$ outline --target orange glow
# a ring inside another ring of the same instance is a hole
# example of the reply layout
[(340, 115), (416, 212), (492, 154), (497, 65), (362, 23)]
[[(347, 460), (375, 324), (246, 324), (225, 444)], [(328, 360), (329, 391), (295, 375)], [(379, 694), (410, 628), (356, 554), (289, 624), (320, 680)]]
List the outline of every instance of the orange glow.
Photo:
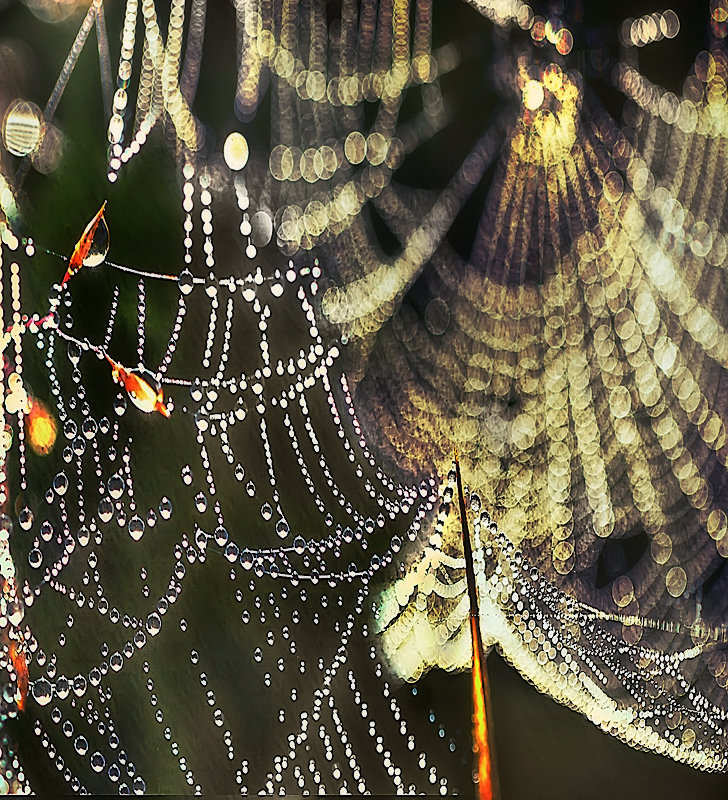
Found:
[(57, 422), (44, 403), (30, 396), (29, 401), (30, 409), (27, 422), (28, 439), (32, 449), (38, 455), (46, 455), (53, 449), (57, 436)]
[(472, 680), (473, 702), (473, 738), (474, 748), (477, 752), (478, 762), (478, 792), (479, 800), (493, 800), (493, 788), (491, 776), (491, 757), (488, 739), (486, 704), (486, 676), (483, 670), (480, 658), (479, 633), (476, 619), (471, 616), (471, 634), (473, 645)]
[(17, 706), (19, 711), (24, 711), (28, 688), (29, 678), (27, 664), (24, 652), (21, 650), (16, 641), (11, 641), (9, 647), (9, 654), (12, 667), (16, 674), (18, 695)]

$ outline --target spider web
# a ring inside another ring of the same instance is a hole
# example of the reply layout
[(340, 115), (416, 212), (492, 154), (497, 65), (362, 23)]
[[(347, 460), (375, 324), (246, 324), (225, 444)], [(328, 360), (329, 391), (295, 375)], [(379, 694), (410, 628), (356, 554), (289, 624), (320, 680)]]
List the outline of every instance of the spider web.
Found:
[[(20, 602), (7, 617), (28, 642), (35, 734), (72, 791), (454, 792), (470, 782), (467, 733), (421, 726), (394, 689), (397, 680), (418, 680), (432, 665), (457, 670), (469, 665), (468, 609), (449, 466), (457, 446), (470, 487), (483, 635), (534, 684), (623, 740), (708, 770), (725, 770), (725, 691), (723, 450), (721, 265), (724, 261), (720, 78), (722, 39), (716, 35), (710, 68), (695, 61), (706, 97), (671, 96), (622, 63), (619, 87), (637, 102), (623, 127), (586, 98), (578, 73), (540, 63), (517, 29), (534, 30), (525, 6), (480, 8), (496, 24), (490, 56), (511, 79), (498, 89), (505, 98), (439, 192), (393, 180), (410, 156), (447, 125), (451, 112), (442, 89), (468, 48), (430, 43), (431, 8), (418, 3), (411, 32), (408, 4), (345, 3), (333, 22), (319, 4), (237, 4), (239, 52), (236, 110), (252, 119), (269, 86), (272, 120), (268, 163), (253, 160), (234, 180), (221, 158), (201, 155), (204, 130), (192, 111), (206, 17), (205, 3), (192, 3), (183, 60), (184, 7), (173, 3), (164, 43), (154, 3), (141, 3), (142, 51), (135, 54), (137, 3), (125, 8), (119, 92), (112, 99), (108, 177), (115, 184), (161, 122), (174, 146), (181, 183), (185, 264), (172, 276), (107, 259), (110, 286), (85, 270), (49, 299), (59, 318), (13, 339), (15, 370), (47, 382), (61, 429), (60, 447), (45, 461), (27, 451), (23, 411), (15, 422), (18, 459), (10, 490), (20, 499), (3, 576), (18, 580)], [(172, 414), (142, 416), (124, 391), (115, 393), (105, 356), (156, 372)], [(38, 260), (52, 258), (40, 233), (21, 242), (5, 228), (3, 263), (11, 264), (11, 299)], [(476, 188), (493, 173), (487, 202), (467, 259), (445, 238)], [(701, 193), (685, 180), (689, 155), (714, 184)], [(70, 56), (45, 111), (49, 122), (76, 61)], [(135, 113), (130, 120), (125, 62), (140, 72)], [(103, 4), (94, 3), (71, 50), (78, 55)], [(548, 113), (530, 114), (529, 81), (539, 83)], [(72, 312), (91, 296), (103, 315)], [(101, 45), (102, 81), (110, 74)], [(330, 30), (330, 52), (317, 46)]]

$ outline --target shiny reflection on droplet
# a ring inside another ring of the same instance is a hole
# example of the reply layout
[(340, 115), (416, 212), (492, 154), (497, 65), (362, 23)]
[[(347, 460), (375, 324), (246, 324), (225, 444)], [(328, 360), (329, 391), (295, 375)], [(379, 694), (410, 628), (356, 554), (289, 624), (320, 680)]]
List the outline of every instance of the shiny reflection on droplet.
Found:
[(2, 129), (3, 142), (9, 153), (23, 158), (33, 153), (39, 146), (43, 132), (42, 112), (38, 106), (26, 100), (15, 99), (8, 107), (3, 120)]

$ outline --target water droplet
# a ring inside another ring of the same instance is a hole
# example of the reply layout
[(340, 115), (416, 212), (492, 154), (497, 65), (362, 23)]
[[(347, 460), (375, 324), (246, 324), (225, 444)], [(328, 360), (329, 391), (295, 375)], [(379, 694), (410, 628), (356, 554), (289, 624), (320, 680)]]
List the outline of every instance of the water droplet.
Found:
[(99, 685), (101, 681), (102, 677), (100, 670), (97, 667), (93, 667), (89, 673), (89, 682), (95, 687)]
[(92, 769), (96, 772), (100, 772), (104, 769), (105, 765), (105, 758), (99, 751), (95, 751), (90, 757), (90, 761)]
[(198, 512), (202, 513), (206, 512), (207, 508), (207, 499), (203, 492), (199, 492), (195, 497), (195, 505)]
[(82, 456), (86, 448), (86, 442), (82, 437), (78, 436), (73, 439), (72, 444), (73, 453), (78, 456)]
[(306, 545), (303, 537), (299, 535), (295, 537), (293, 544), (294, 549), (297, 554), (301, 555), (304, 551)]
[(240, 557), (240, 562), (244, 569), (249, 570), (251, 569), (253, 563), (253, 559), (250, 550), (246, 549), (241, 552)]
[(178, 280), (179, 289), (183, 295), (188, 295), (192, 292), (194, 285), (194, 281), (192, 273), (189, 270), (185, 269), (180, 272)]
[(144, 533), (145, 527), (144, 521), (137, 515), (134, 515), (130, 520), (128, 524), (128, 530), (129, 534), (134, 541), (139, 541), (142, 537)]
[(271, 519), (273, 511), (271, 505), (265, 502), (261, 508), (261, 515), (264, 520), (268, 521)]
[(69, 418), (64, 424), (64, 434), (69, 440), (73, 439), (76, 435), (78, 430), (76, 423), (73, 419)]
[(394, 536), (391, 541), (391, 547), (392, 551), (396, 553), (400, 550), (402, 543), (400, 537)]
[(49, 542), (53, 538), (54, 530), (52, 524), (48, 520), (44, 520), (41, 526), (40, 533), (42, 538), (45, 542)]
[(5, 514), (0, 514), (0, 538), (6, 541), (9, 537), (12, 532), (13, 524), (11, 518)]
[(19, 525), (23, 530), (27, 531), (32, 527), (34, 518), (31, 510), (26, 505), (20, 512), (18, 516)]
[(235, 477), (240, 483), (243, 480), (245, 473), (243, 466), (239, 462), (235, 467)]
[(113, 504), (109, 498), (103, 498), (100, 502), (98, 506), (98, 515), (102, 522), (106, 523), (109, 522), (113, 515)]
[(57, 679), (56, 684), (56, 696), (61, 700), (65, 700), (68, 696), (70, 692), (70, 685), (68, 679), (64, 676), (62, 676)]
[(123, 665), (123, 656), (117, 651), (110, 656), (109, 660), (109, 664), (112, 670), (118, 672), (122, 669)]
[(127, 403), (126, 396), (121, 394), (117, 394), (113, 401), (113, 405), (114, 411), (117, 416), (121, 417), (125, 412), (127, 407)]
[(225, 556), (230, 563), (235, 562), (238, 558), (239, 552), (239, 548), (233, 541), (227, 544), (224, 552)]
[(228, 539), (228, 532), (226, 528), (222, 526), (216, 528), (214, 536), (216, 544), (221, 547), (222, 547), (227, 543)]
[(69, 341), (67, 348), (67, 352), (69, 360), (74, 367), (78, 365), (81, 355), (81, 350), (80, 345), (73, 341)]
[(83, 736), (78, 736), (74, 742), (74, 748), (79, 755), (85, 756), (88, 751), (88, 747), (89, 747), (87, 739)]
[(42, 553), (38, 548), (33, 548), (30, 552), (28, 556), (28, 561), (30, 566), (36, 569), (42, 565), (43, 557)]
[(198, 402), (202, 399), (203, 395), (201, 385), (199, 378), (196, 378), (190, 388), (190, 395), (193, 401)]
[(23, 619), (25, 614), (24, 605), (18, 601), (13, 601), (8, 603), (7, 610), (7, 615), (8, 619), (13, 626), (19, 626)]
[(81, 675), (77, 675), (73, 681), (73, 691), (76, 696), (81, 697), (85, 693), (87, 686), (87, 682), (85, 678)]
[(161, 629), (162, 623), (161, 618), (158, 613), (153, 612), (147, 616), (146, 628), (148, 632), (151, 636), (157, 635)]
[(183, 481), (187, 486), (191, 485), (192, 481), (193, 481), (193, 477), (191, 469), (189, 465), (185, 465), (181, 471), (181, 476)]
[(262, 660), (262, 652), (261, 648), (257, 647), (254, 651), (254, 658), (256, 662), (261, 662)]
[(90, 440), (96, 435), (97, 429), (97, 425), (95, 420), (89, 417), (84, 419), (82, 426), (82, 432), (85, 437)]
[(135, 633), (133, 641), (134, 645), (140, 650), (146, 643), (146, 634), (140, 630)]
[(160, 501), (158, 509), (161, 517), (165, 520), (170, 519), (173, 509), (171, 501), (165, 496)]
[(109, 493), (113, 499), (119, 499), (123, 493), (124, 487), (124, 480), (118, 473), (111, 476), (107, 482), (107, 486)]
[(132, 786), (133, 793), (137, 795), (144, 795), (146, 788), (145, 782), (141, 776), (137, 776), (134, 780)]
[(68, 479), (64, 472), (61, 472), (56, 474), (53, 480), (53, 488), (58, 495), (61, 496), (65, 495), (69, 485)]
[(40, 678), (33, 683), (32, 692), (33, 697), (39, 705), (44, 706), (51, 702), (52, 694), (52, 687), (49, 681), (44, 678)]
[(288, 523), (285, 519), (280, 519), (276, 524), (276, 532), (281, 539), (287, 538), (290, 530)]
[(150, 509), (147, 516), (147, 525), (150, 527), (155, 527), (157, 520), (157, 516), (153, 509)]
[(87, 546), (90, 540), (90, 531), (84, 524), (79, 530), (77, 537), (78, 543), (83, 547)]
[(107, 775), (112, 782), (116, 782), (119, 780), (121, 773), (119, 768), (117, 764), (114, 763), (110, 765), (107, 771)]

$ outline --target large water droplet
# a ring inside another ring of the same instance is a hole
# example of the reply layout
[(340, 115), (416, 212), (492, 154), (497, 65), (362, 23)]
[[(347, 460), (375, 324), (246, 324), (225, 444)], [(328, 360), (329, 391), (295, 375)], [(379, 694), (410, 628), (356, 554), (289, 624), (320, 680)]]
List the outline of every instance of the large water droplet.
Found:
[(139, 516), (135, 515), (128, 523), (128, 528), (129, 534), (134, 541), (139, 541), (142, 537), (144, 533), (145, 527), (144, 521)]
[(239, 548), (233, 541), (227, 544), (224, 552), (225, 556), (231, 563), (236, 561), (238, 557), (239, 553)]
[(44, 706), (51, 702), (53, 688), (47, 679), (41, 677), (33, 683), (32, 692), (33, 697), (39, 705)]
[(194, 285), (194, 281), (192, 273), (189, 270), (185, 269), (180, 272), (178, 280), (179, 289), (183, 295), (188, 295), (192, 292)]
[(280, 519), (276, 524), (276, 532), (281, 539), (287, 538), (290, 530), (288, 523), (285, 519)]
[(148, 632), (151, 636), (157, 635), (161, 629), (162, 623), (161, 618), (158, 613), (154, 612), (148, 615), (146, 624), (146, 628)]
[(67, 352), (69, 360), (74, 367), (78, 365), (81, 355), (81, 349), (78, 343), (70, 341), (67, 347)]
[(45, 542), (49, 542), (53, 538), (54, 530), (52, 524), (48, 520), (44, 520), (41, 526), (40, 531), (41, 537)]
[(241, 552), (240, 557), (240, 562), (244, 569), (249, 570), (251, 569), (253, 563), (253, 559), (252, 554), (247, 548)]
[(108, 491), (112, 498), (119, 499), (123, 493), (124, 487), (124, 480), (118, 473), (111, 476), (108, 481), (107, 484)]
[(74, 748), (79, 755), (85, 756), (88, 751), (89, 747), (87, 739), (83, 736), (78, 736), (74, 742)]
[(216, 544), (221, 547), (222, 547), (227, 543), (228, 539), (228, 532), (226, 528), (222, 526), (216, 528), (214, 536)]
[(235, 467), (235, 478), (241, 483), (244, 478), (245, 472), (243, 467), (239, 462)]
[(117, 651), (110, 656), (109, 661), (110, 666), (113, 671), (118, 672), (122, 669), (123, 665), (123, 656)]
[(84, 419), (82, 426), (82, 432), (85, 437), (90, 440), (94, 437), (97, 431), (97, 425), (95, 420), (89, 417)]
[(306, 545), (305, 541), (301, 535), (295, 537), (293, 544), (294, 549), (297, 554), (301, 555), (304, 551)]
[(33, 548), (30, 552), (28, 556), (28, 561), (31, 567), (38, 569), (42, 565), (43, 557), (42, 553), (38, 548)]
[(64, 472), (60, 472), (55, 475), (53, 482), (53, 488), (56, 493), (60, 496), (64, 495), (67, 491), (69, 482), (67, 477)]
[(70, 684), (68, 680), (65, 676), (62, 676), (57, 679), (56, 684), (56, 696), (61, 700), (65, 700), (68, 696), (70, 692)]
[(92, 769), (96, 772), (100, 772), (104, 769), (105, 765), (105, 758), (99, 751), (95, 751), (90, 757), (90, 761)]
[(133, 793), (137, 795), (144, 795), (146, 788), (145, 782), (141, 776), (137, 776), (134, 780), (132, 786)]
[(73, 680), (73, 691), (75, 695), (79, 697), (83, 696), (86, 690), (87, 686), (87, 682), (85, 677), (81, 675), (76, 675)]
[(34, 518), (31, 510), (26, 505), (20, 512), (18, 516), (19, 526), (24, 530), (29, 530), (32, 526)]
[(68, 418), (65, 422), (63, 426), (64, 434), (69, 440), (73, 439), (76, 435), (78, 430), (76, 423), (72, 418)]
[(98, 506), (98, 515), (102, 522), (107, 523), (113, 517), (113, 504), (109, 498), (102, 498)]
[(273, 510), (269, 503), (264, 503), (261, 509), (261, 515), (264, 520), (268, 521), (271, 519)]

